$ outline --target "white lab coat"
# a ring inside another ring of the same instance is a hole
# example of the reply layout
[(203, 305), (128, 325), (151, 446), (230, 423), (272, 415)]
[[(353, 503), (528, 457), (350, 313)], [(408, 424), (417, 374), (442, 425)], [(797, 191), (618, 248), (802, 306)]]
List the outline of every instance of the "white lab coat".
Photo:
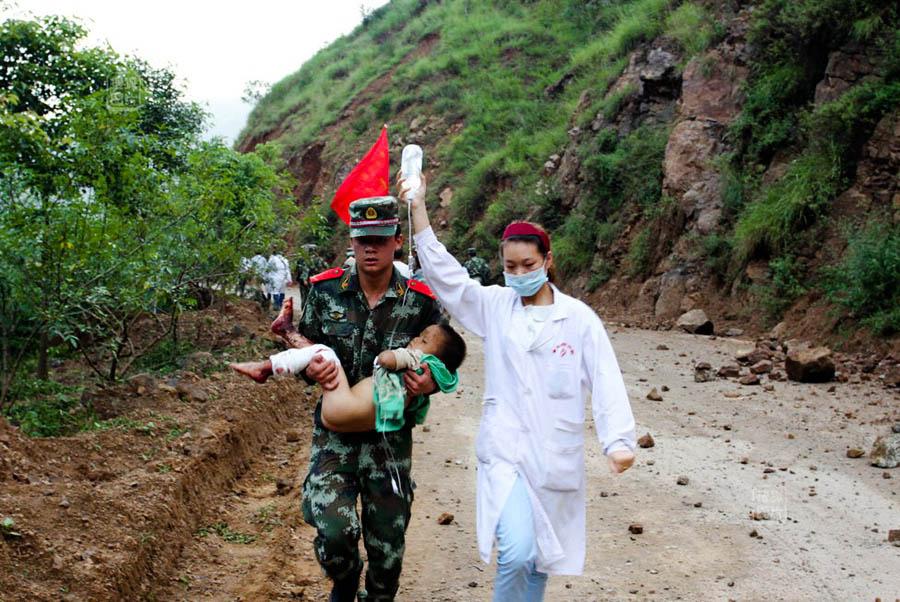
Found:
[(284, 294), (287, 283), (291, 281), (290, 267), (287, 259), (279, 254), (273, 254), (268, 259), (266, 267), (265, 284), (266, 294)]
[(582, 574), (585, 554), (585, 475), (583, 445), (586, 392), (592, 393), (592, 413), (604, 453), (635, 449), (635, 425), (622, 376), (601, 320), (590, 307), (553, 287), (554, 309), (533, 344), (527, 345), (519, 332), (509, 328), (515, 312), (524, 311), (521, 299), (510, 287), (484, 286), (469, 278), (466, 270), (450, 255), (429, 228), (414, 236), (425, 278), (444, 308), (463, 326), (484, 340), (485, 366), (483, 414), (476, 442), (477, 470), (477, 534), (480, 557), (489, 563), (498, 519), (517, 476), (523, 477), (533, 506), (537, 541), (537, 570), (551, 574)]

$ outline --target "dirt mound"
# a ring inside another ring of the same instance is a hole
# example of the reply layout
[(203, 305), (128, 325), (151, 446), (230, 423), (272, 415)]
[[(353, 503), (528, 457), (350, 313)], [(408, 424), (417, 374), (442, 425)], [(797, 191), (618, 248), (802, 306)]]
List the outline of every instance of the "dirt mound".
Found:
[(263, 387), (227, 371), (227, 361), (261, 356), (276, 349), (272, 337), (266, 335), (268, 320), (252, 303), (229, 303), (185, 317), (184, 326), (205, 354), (205, 368), (196, 372), (184, 369), (96, 390), (92, 400), (102, 411), (95, 430), (70, 437), (28, 439), (6, 420), (0, 419), (0, 520), (8, 519), (0, 537), (0, 587), (4, 600), (35, 599), (91, 600), (137, 599), (157, 590), (186, 545), (203, 525), (214, 524), (218, 497), (244, 473), (270, 440), (291, 428), (299, 431), (298, 441), (309, 441), (311, 393), (289, 380), (274, 380)]

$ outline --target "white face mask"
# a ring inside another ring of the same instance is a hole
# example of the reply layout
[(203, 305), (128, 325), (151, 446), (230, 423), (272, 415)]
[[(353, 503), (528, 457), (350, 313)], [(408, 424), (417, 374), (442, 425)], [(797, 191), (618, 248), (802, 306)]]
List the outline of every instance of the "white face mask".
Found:
[(504, 270), (504, 278), (506, 286), (510, 287), (518, 294), (523, 297), (529, 297), (537, 293), (543, 285), (548, 279), (545, 268), (546, 260), (539, 268), (520, 275), (510, 274)]

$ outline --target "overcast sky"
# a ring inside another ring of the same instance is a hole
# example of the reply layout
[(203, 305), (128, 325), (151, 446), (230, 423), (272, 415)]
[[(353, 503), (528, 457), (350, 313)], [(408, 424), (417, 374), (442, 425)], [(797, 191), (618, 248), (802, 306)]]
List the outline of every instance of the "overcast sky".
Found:
[(206, 104), (215, 122), (209, 134), (225, 136), (230, 143), (244, 126), (251, 107), (240, 100), (246, 86), (250, 80), (261, 80), (273, 84), (296, 70), (320, 49), (353, 30), (361, 21), (363, 12), (385, 4), (387, 0), (258, 0), (251, 2), (213, 2), (205, 0), (28, 0), (13, 0), (13, 10), (0, 13), (3, 18), (53, 14), (79, 18), (90, 34), (92, 45), (108, 43), (117, 53), (139, 56), (155, 67), (168, 67), (183, 80), (188, 98)]

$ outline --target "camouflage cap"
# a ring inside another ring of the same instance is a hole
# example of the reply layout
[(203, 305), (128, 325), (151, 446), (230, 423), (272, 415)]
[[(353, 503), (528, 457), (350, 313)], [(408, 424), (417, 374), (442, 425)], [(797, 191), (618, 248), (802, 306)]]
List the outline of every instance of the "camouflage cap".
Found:
[(375, 236), (381, 236), (386, 237), (395, 235), (399, 224), (397, 199), (392, 196), (383, 196), (365, 198), (354, 201), (349, 205), (350, 223), (350, 237)]
[(476, 248), (472, 247), (467, 249), (467, 254), (473, 256), (477, 254)]

